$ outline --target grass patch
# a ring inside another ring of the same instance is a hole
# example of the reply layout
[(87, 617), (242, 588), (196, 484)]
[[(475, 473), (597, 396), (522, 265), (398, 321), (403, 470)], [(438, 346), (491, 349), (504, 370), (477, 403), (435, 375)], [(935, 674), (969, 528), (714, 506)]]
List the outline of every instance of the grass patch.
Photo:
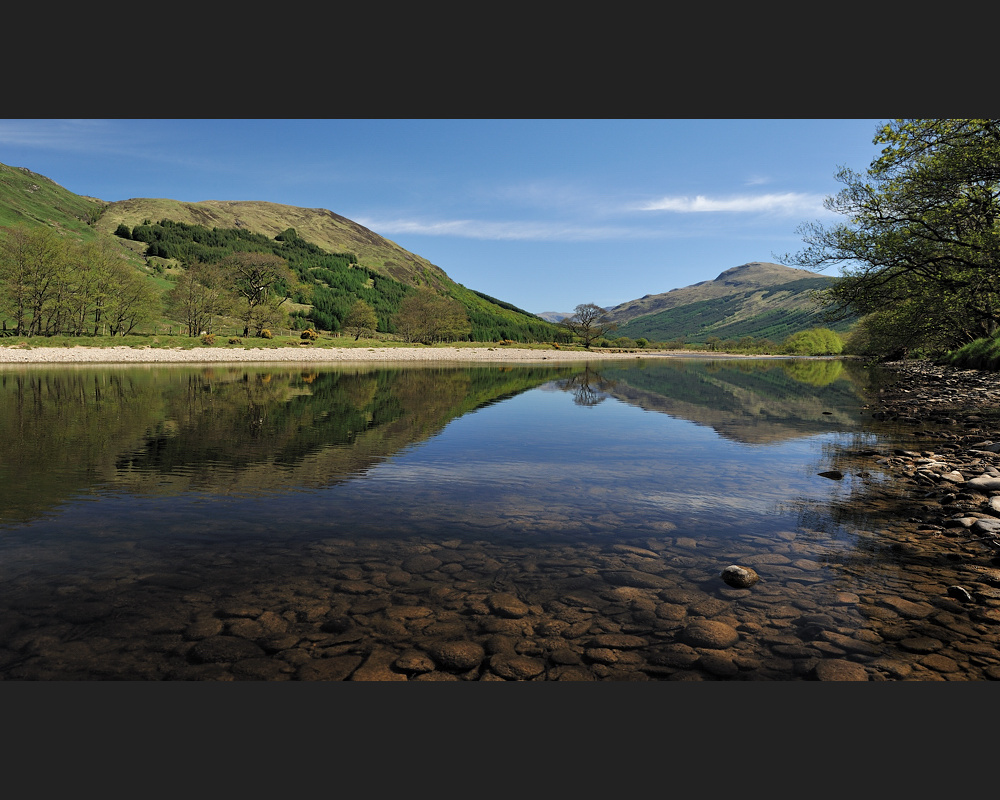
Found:
[(991, 371), (1000, 371), (1000, 334), (992, 337), (975, 340), (954, 351), (950, 351), (939, 359), (942, 363), (961, 368)]

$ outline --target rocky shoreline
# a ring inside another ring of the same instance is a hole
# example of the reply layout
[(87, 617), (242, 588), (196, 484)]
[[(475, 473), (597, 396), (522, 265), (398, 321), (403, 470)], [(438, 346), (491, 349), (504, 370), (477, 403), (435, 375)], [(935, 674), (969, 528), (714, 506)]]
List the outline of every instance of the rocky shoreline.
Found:
[(978, 370), (949, 367), (921, 361), (892, 363), (884, 365), (898, 380), (880, 389), (870, 404), (873, 418), (911, 431), (916, 447), (879, 455), (876, 464), (910, 490), (910, 522), (916, 524), (917, 533), (950, 537), (963, 536), (978, 549), (984, 565), (981, 572), (983, 587), (951, 587), (948, 594), (964, 602), (978, 602), (987, 609), (978, 615), (1000, 624), (1000, 427), (1000, 374)]

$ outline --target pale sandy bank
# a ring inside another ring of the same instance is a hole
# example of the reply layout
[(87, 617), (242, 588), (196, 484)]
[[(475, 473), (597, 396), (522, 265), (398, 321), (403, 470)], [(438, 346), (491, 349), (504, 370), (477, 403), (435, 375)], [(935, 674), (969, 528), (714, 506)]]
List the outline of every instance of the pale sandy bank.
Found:
[(692, 355), (674, 351), (612, 352), (597, 350), (588, 352), (490, 347), (391, 347), (367, 348), (311, 348), (303, 346), (266, 349), (250, 349), (197, 347), (190, 349), (175, 348), (91, 347), (36, 347), (16, 345), (0, 347), (0, 363), (56, 364), (65, 363), (181, 363), (293, 362), (304, 363), (371, 362), (483, 362), (599, 361), (629, 359), (671, 355)]

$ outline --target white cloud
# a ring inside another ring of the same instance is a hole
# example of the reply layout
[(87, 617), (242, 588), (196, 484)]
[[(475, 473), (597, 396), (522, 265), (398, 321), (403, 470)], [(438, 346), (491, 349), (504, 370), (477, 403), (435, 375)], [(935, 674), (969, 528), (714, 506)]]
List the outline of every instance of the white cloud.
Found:
[(98, 150), (102, 151), (111, 150), (111, 145), (106, 144), (101, 140), (109, 133), (109, 126), (103, 120), (0, 120), (0, 144), (5, 145), (77, 152)]
[(503, 222), (476, 220), (451, 220), (429, 221), (413, 219), (384, 219), (356, 218), (358, 223), (385, 236), (408, 234), (432, 236), (447, 236), (482, 240), (505, 241), (593, 241), (640, 235), (641, 232), (610, 226), (594, 226), (555, 222), (529, 222), (523, 221)]
[(641, 205), (638, 209), (646, 211), (663, 211), (679, 213), (764, 213), (800, 216), (810, 214), (823, 213), (823, 195), (789, 192), (754, 195), (738, 195), (725, 197), (689, 196), (668, 196)]

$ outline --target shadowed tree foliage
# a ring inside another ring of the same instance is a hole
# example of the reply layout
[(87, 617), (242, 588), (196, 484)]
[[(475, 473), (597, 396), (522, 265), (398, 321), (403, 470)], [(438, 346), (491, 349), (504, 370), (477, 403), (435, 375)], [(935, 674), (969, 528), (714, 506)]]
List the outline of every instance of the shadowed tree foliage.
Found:
[(952, 348), (996, 332), (1000, 307), (1000, 119), (898, 119), (878, 129), (873, 143), (885, 146), (864, 175), (842, 167), (836, 177), (846, 188), (824, 202), (828, 209), (846, 217), (846, 221), (828, 227), (818, 222), (800, 227), (807, 248), (788, 260), (801, 266), (822, 269), (835, 264), (843, 266), (843, 276), (821, 296), (829, 308), (831, 320), (853, 313), (863, 317), (861, 330), (866, 346), (877, 348), (879, 355), (898, 357), (909, 351), (934, 352)]

